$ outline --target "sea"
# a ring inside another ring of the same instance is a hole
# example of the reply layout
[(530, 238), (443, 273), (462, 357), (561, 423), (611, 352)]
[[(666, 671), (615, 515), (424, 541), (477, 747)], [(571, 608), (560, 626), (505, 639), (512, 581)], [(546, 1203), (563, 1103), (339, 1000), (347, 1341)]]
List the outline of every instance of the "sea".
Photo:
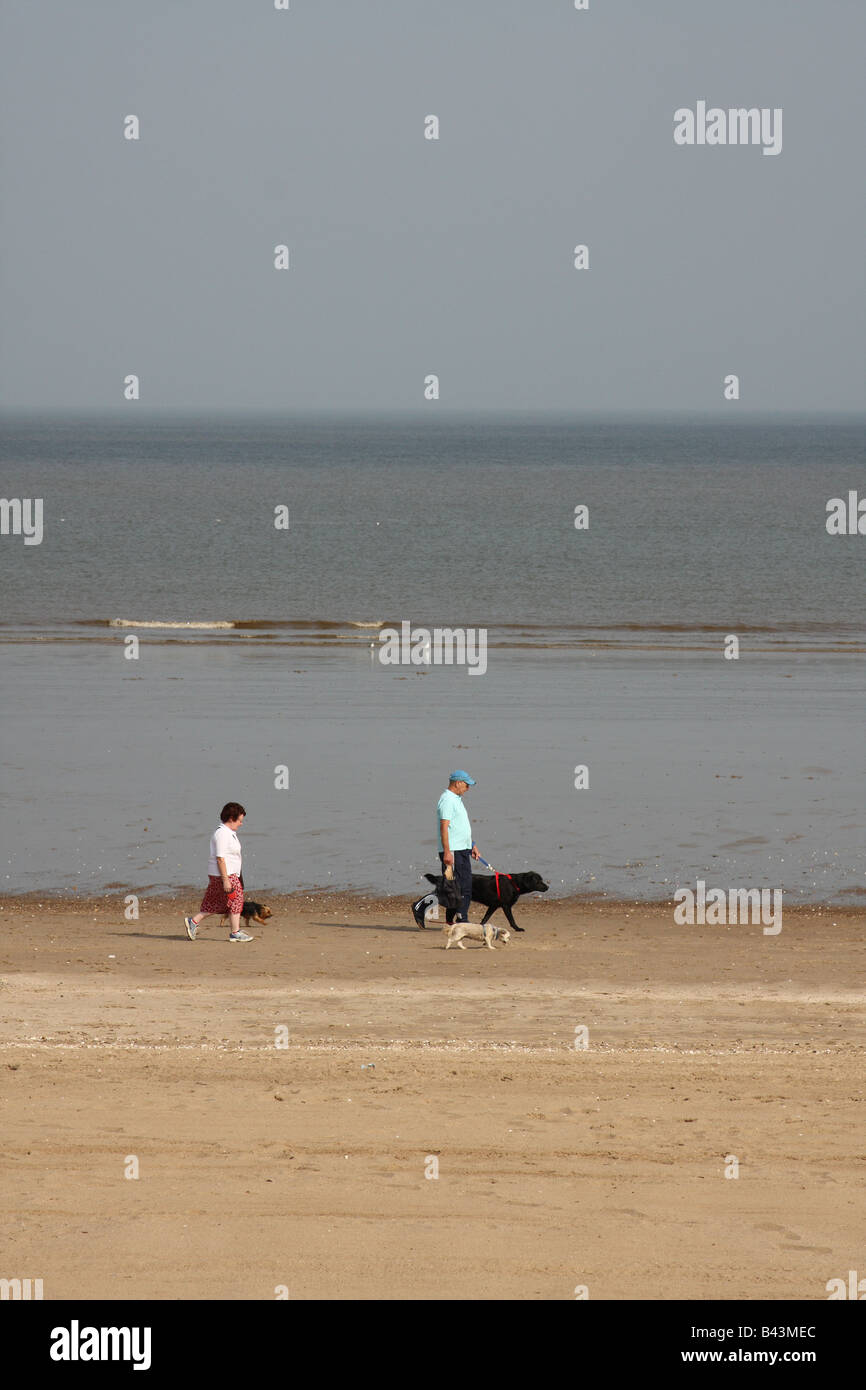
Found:
[[(866, 898), (864, 533), (830, 533), (827, 506), (866, 497), (862, 418), (694, 419), (472, 417), (144, 418), (133, 407), (118, 416), (3, 420), (1, 497), (41, 506), (41, 534), (24, 535), (7, 505), (0, 537), (3, 826), (0, 891), (155, 895), (205, 883), (209, 837), (227, 800), (244, 803), (244, 879), (251, 896), (323, 889), (416, 896), (436, 862), (435, 805), (451, 771), (465, 768), (477, 781), (465, 797), (479, 851), (500, 871), (537, 870), (558, 896), (665, 901), (680, 887), (779, 888), (789, 903), (860, 904)], [(464, 634), (469, 647), (451, 646), (436, 631)]]

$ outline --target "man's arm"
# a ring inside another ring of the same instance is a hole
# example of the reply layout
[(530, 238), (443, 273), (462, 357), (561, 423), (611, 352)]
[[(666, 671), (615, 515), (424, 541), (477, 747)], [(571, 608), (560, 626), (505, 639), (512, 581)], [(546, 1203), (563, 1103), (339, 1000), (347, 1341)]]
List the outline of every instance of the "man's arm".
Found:
[(446, 819), (440, 819), (440, 832), (444, 854), (444, 864), (453, 866), (454, 860), (454, 856), (449, 847), (449, 831), (450, 821)]

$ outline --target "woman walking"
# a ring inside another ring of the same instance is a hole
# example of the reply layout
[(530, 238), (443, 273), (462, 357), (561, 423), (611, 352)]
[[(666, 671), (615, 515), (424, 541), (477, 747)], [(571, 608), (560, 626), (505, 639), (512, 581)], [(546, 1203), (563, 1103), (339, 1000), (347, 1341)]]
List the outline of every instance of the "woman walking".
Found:
[(229, 940), (233, 942), (247, 942), (254, 939), (240, 927), (244, 896), (242, 877), (242, 854), (237, 832), (245, 818), (245, 808), (237, 802), (229, 802), (224, 806), (220, 817), (221, 823), (211, 837), (208, 870), (208, 883), (198, 915), (184, 918), (187, 934), (190, 940), (195, 940), (198, 927), (205, 916), (216, 914), (230, 916), (230, 929)]

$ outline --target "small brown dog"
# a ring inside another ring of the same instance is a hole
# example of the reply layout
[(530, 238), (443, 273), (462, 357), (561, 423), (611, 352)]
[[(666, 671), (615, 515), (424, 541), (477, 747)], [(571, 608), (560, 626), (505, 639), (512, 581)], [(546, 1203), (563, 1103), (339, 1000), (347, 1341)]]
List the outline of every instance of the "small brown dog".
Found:
[(510, 941), (510, 931), (506, 928), (498, 928), (487, 923), (458, 922), (443, 928), (446, 935), (445, 950), (449, 949), (452, 944), (456, 945), (462, 950), (467, 949), (463, 943), (463, 938), (479, 941), (486, 945), (490, 950), (495, 950), (494, 943), (498, 939), (506, 943)]
[[(246, 901), (240, 914), (245, 926), (249, 926), (250, 920), (263, 925), (273, 914), (269, 907), (253, 901)], [(228, 919), (228, 914), (224, 914), (220, 926), (224, 925)]]

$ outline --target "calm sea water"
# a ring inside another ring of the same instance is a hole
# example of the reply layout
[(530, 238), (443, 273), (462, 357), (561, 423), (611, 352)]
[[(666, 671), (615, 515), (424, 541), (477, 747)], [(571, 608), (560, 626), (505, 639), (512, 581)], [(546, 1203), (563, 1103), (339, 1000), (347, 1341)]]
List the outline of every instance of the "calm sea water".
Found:
[[(4, 629), (31, 623), (48, 630), (118, 619), (336, 624), (408, 618), (417, 623), (485, 625), (504, 641), (534, 640), (701, 643), (721, 631), (748, 631), (772, 641), (838, 645), (864, 637), (862, 544), (825, 532), (826, 499), (866, 485), (862, 424), (773, 426), (623, 424), (549, 425), (271, 424), (6, 427), (2, 463), (3, 495), (44, 498), (45, 534), (41, 547), (5, 540), (0, 550)], [(274, 529), (274, 507), (289, 506), (290, 530)], [(574, 508), (589, 506), (589, 530), (574, 530)]]
[[(854, 901), (865, 888), (862, 721), (866, 680), (863, 569), (866, 537), (829, 537), (824, 526), (828, 498), (866, 491), (862, 426), (856, 422), (771, 425), (623, 423), (431, 423), (415, 422), (61, 423), (5, 426), (2, 495), (43, 498), (43, 544), (0, 537), (4, 827), (3, 884), (7, 891), (83, 887), (147, 892), (201, 880), (209, 834), (224, 799), (244, 801), (247, 883), (263, 892), (318, 884), (412, 894), (432, 858), (433, 805), (452, 766), (466, 766), (479, 781), (467, 800), (481, 849), (500, 869), (539, 868), (557, 889), (667, 898), (678, 883), (781, 887), (796, 899)], [(378, 624), (484, 627), (490, 644), (485, 676), (447, 667), (387, 668), (375, 659)], [(741, 637), (739, 661), (721, 655), (727, 633)], [(123, 657), (128, 633), (141, 639), (138, 661)], [(289, 767), (289, 791), (274, 788), (275, 767)], [(289, 507), (289, 530), (274, 528), (274, 508)], [(574, 789), (576, 765), (589, 766), (589, 788)], [(589, 507), (589, 530), (574, 529), (577, 505)]]

